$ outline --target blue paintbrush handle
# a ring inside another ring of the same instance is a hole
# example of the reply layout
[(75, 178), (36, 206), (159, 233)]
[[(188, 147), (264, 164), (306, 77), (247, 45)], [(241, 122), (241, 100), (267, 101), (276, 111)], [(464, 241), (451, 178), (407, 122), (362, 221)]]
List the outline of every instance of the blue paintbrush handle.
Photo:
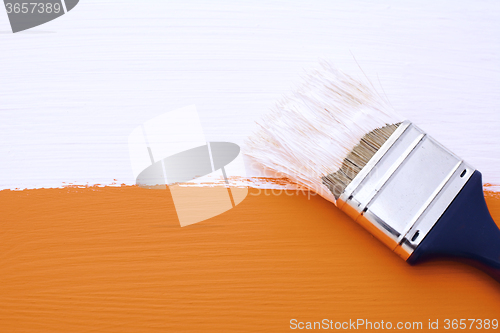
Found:
[(489, 213), (484, 197), (482, 185), (482, 177), (480, 172), (476, 171), (474, 173), (442, 216), (416, 249), (407, 261), (412, 264), (436, 257), (448, 257), (464, 261), (485, 271), (500, 282), (500, 231)]

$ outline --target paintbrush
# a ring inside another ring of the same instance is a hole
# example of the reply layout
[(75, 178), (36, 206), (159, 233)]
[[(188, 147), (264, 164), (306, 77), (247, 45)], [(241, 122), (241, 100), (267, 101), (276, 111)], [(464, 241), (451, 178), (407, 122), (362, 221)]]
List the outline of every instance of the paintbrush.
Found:
[(327, 63), (323, 63), (320, 68), (309, 72), (304, 79), (304, 83), (284, 98), (258, 123), (259, 128), (246, 142), (246, 154), (262, 165), (319, 194), (336, 205), (349, 216), (364, 227), (410, 264), (414, 264), (431, 258), (444, 257), (463, 260), (487, 272), (500, 282), (500, 231), (489, 214), (483, 194), (481, 173), (440, 144), (411, 122), (398, 115), (387, 101), (368, 80), (357, 80)]

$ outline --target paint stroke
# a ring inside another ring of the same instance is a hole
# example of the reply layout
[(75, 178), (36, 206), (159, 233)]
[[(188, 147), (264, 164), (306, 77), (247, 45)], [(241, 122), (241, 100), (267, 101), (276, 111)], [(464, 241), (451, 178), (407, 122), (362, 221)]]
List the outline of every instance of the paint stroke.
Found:
[[(316, 320), (326, 318), (342, 321), (358, 318), (389, 321), (414, 321), (443, 320), (452, 316), (459, 318), (496, 318), (500, 310), (500, 291), (496, 282), (485, 274), (469, 266), (447, 261), (433, 262), (411, 267), (327, 201), (300, 191), (277, 194), (270, 191), (251, 189), (247, 199), (230, 211), (198, 224), (180, 228), (169, 191), (152, 191), (133, 186), (0, 191), (2, 218), (0, 250), (0, 321), (5, 332), (87, 332), (91, 330), (102, 332), (251, 332), (258, 331), (289, 332), (289, 319)], [(486, 192), (487, 204), (495, 220), (500, 221), (500, 198), (497, 193)]]

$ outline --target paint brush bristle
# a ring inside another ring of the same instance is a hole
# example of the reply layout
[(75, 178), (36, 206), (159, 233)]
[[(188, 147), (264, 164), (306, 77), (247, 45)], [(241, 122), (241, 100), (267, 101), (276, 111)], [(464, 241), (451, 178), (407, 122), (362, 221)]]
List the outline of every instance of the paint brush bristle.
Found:
[(308, 74), (303, 85), (280, 102), (260, 124), (260, 128), (249, 140), (247, 154), (263, 165), (312, 190), (336, 204), (340, 209), (388, 246), (393, 251), (412, 264), (434, 257), (455, 257), (464, 258), (500, 281), (500, 231), (489, 214), (483, 195), (481, 173), (440, 144), (411, 122), (400, 118), (372, 85), (357, 80), (324, 63), (321, 68)]
[(322, 177), (323, 183), (332, 193), (335, 197), (335, 199), (338, 199), (345, 189), (366, 165), (368, 162), (395, 131), (400, 123), (397, 123), (374, 129), (374, 130), (364, 135), (360, 141), (348, 154), (344, 159), (340, 168), (335, 172)]
[(355, 79), (326, 63), (322, 63), (320, 68), (307, 73), (302, 84), (290, 94), (284, 97), (259, 124), (259, 128), (247, 141), (246, 154), (262, 165), (319, 194), (334, 203), (340, 194), (394, 131), (402, 119), (370, 83)]

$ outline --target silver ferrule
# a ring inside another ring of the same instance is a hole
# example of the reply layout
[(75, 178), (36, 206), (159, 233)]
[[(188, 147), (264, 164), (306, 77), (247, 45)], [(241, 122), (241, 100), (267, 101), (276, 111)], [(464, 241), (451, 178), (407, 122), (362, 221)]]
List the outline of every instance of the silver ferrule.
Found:
[(363, 226), (406, 260), (425, 237), (463, 187), (473, 173), (475, 169), (466, 163), (410, 122), (405, 120), (397, 129), (346, 188), (337, 201), (339, 208)]

